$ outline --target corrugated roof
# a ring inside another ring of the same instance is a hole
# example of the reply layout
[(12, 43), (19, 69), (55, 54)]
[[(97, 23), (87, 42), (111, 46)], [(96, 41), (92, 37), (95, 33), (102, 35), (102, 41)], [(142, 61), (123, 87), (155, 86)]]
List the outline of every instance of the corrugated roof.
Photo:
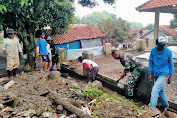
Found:
[(165, 13), (177, 13), (177, 9), (176, 4), (177, 6), (177, 0), (150, 0), (141, 5), (136, 8), (136, 10), (141, 11), (139, 12), (143, 11), (152, 12), (156, 11), (153, 9), (159, 8), (160, 10), (160, 12)]
[(54, 44), (61, 44), (70, 42), (83, 39), (90, 39), (94, 38), (103, 37), (104, 35), (98, 28), (94, 26), (79, 25), (75, 25), (73, 26), (63, 35), (55, 35), (52, 37), (54, 42)]

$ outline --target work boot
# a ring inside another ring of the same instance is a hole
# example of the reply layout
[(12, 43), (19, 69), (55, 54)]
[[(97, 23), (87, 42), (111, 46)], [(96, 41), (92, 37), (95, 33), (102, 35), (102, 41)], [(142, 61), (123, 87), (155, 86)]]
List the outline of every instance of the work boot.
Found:
[(16, 74), (17, 68), (15, 69), (13, 69), (13, 76), (16, 77), (17, 77)]
[(7, 70), (8, 77), (11, 78), (11, 71)]

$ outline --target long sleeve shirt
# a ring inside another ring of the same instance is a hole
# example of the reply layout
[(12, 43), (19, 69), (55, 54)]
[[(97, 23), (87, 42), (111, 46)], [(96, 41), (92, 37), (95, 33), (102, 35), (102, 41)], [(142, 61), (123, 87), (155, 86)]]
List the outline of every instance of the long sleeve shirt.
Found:
[(8, 51), (7, 57), (10, 57), (14, 58), (19, 56), (19, 52), (22, 52), (22, 50), (18, 39), (14, 37), (15, 38), (9, 39), (11, 38), (7, 38), (3, 40), (3, 51), (6, 50)]
[(170, 74), (171, 77), (173, 73), (173, 62), (172, 53), (170, 49), (169, 49), (165, 46), (163, 50), (159, 52), (157, 50), (157, 46), (155, 47), (151, 50), (149, 61), (149, 73), (152, 73), (154, 70), (154, 76), (156, 77), (161, 75)]
[(125, 54), (120, 53), (120, 58), (119, 56), (120, 61), (124, 68), (124, 71), (125, 73), (132, 72), (134, 68), (138, 66), (142, 66), (142, 64), (138, 62), (137, 62), (135, 57), (129, 53)]

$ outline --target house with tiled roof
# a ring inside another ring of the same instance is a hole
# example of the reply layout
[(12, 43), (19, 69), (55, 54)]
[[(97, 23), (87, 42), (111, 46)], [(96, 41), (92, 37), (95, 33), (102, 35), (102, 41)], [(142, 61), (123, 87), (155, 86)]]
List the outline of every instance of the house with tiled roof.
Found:
[[(170, 28), (170, 25), (160, 25), (159, 28), (159, 35), (163, 35), (162, 34), (167, 36), (168, 37), (172, 37), (169, 39), (172, 39), (167, 42), (173, 42), (171, 41), (176, 40), (177, 36), (177, 31), (174, 29)], [(154, 28), (152, 29), (141, 36), (140, 35), (140, 39), (153, 39), (154, 37)]]
[[(158, 29), (159, 33), (157, 34), (161, 35), (165, 35), (167, 39), (167, 42), (172, 43), (172, 42), (176, 42), (177, 38), (177, 31), (174, 29), (170, 28), (170, 25), (160, 25), (159, 27), (159, 31)], [(144, 39), (145, 41), (145, 49), (149, 49), (149, 39), (154, 39), (154, 28), (150, 30), (145, 33), (138, 38), (140, 39)]]
[(59, 48), (64, 48), (67, 50), (65, 51), (72, 49), (80, 49), (96, 47), (104, 45), (102, 43), (102, 37), (104, 37), (104, 34), (95, 26), (79, 25), (73, 25), (66, 33), (62, 35), (57, 35), (59, 34), (52, 36), (52, 38), (55, 46), (55, 50), (57, 50)]

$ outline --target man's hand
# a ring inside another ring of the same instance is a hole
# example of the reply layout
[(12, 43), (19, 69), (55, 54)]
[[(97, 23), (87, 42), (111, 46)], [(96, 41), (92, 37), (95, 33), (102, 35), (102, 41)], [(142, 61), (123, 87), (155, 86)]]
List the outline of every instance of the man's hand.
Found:
[(125, 71), (117, 81), (118, 82), (122, 79), (123, 79), (125, 75)]
[(7, 56), (8, 52), (7, 50), (6, 50), (4, 50), (4, 54), (6, 54)]
[(172, 78), (170, 76), (167, 81), (168, 84), (170, 84), (172, 80)]
[(36, 58), (38, 58), (39, 54), (39, 52), (36, 52)]
[(153, 74), (149, 73), (148, 80), (151, 81), (152, 81), (152, 75)]
[(21, 52), (21, 57), (24, 58), (23, 52)]

